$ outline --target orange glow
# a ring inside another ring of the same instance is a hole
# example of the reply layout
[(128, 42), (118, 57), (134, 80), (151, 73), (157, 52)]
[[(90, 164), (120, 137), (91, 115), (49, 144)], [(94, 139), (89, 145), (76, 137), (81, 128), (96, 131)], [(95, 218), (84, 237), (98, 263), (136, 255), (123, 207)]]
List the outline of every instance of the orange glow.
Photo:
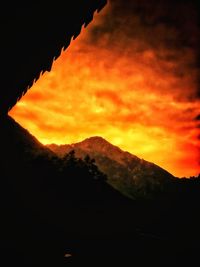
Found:
[(91, 136), (99, 135), (121, 148), (149, 161), (156, 163), (178, 177), (196, 175), (200, 172), (199, 161), (199, 149), (198, 138), (199, 130), (194, 119), (200, 112), (200, 101), (189, 97), (196, 90), (196, 72), (192, 71), (185, 75), (177, 75), (174, 69), (183, 68), (184, 62), (192, 62), (194, 56), (189, 49), (185, 48), (184, 53), (177, 51), (177, 59), (174, 63), (163, 59), (170, 53), (165, 46), (157, 52), (151, 47), (146, 47), (142, 52), (137, 49), (142, 45), (140, 40), (119, 38), (112, 43), (112, 39), (108, 34), (104, 34), (98, 43), (93, 44), (90, 37), (93, 29), (103, 22), (104, 16), (108, 14), (109, 6), (100, 14), (96, 15), (94, 20), (69, 47), (54, 63), (51, 72), (43, 74), (28, 92), (9, 113), (17, 121), (26, 128), (44, 144), (54, 143), (61, 144), (77, 142)]

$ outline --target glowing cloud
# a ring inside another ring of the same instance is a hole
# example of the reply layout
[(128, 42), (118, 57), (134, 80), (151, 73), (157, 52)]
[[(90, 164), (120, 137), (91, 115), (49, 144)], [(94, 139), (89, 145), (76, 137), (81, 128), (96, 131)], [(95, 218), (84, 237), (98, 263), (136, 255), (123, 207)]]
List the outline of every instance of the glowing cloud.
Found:
[[(195, 49), (195, 41), (193, 37), (194, 45), (179, 45), (173, 40), (179, 40), (180, 34), (175, 26), (166, 24), (159, 21), (152, 23), (159, 16), (152, 13), (152, 17), (147, 17), (145, 11), (146, 6), (143, 1), (136, 1), (136, 6), (132, 6), (132, 16), (127, 9), (123, 13), (119, 6), (124, 4), (120, 1), (116, 1), (116, 5), (111, 2), (101, 14), (96, 16), (92, 24), (82, 31), (81, 35), (73, 42), (67, 51), (63, 52), (58, 60), (54, 62), (51, 72), (43, 75), (17, 105), (11, 110), (10, 115), (26, 128), (44, 144), (53, 143), (62, 144), (80, 141), (90, 136), (99, 135), (105, 138), (112, 143), (138, 156), (155, 163), (166, 169), (176, 176), (185, 176), (196, 175), (200, 172), (199, 159), (199, 120), (195, 120), (200, 112), (200, 101), (198, 97), (197, 82), (198, 73), (195, 63), (196, 58)], [(140, 14), (135, 11), (139, 4), (143, 10), (143, 21)], [(195, 37), (195, 21), (191, 26), (193, 36)], [(167, 42), (171, 38), (171, 43)]]

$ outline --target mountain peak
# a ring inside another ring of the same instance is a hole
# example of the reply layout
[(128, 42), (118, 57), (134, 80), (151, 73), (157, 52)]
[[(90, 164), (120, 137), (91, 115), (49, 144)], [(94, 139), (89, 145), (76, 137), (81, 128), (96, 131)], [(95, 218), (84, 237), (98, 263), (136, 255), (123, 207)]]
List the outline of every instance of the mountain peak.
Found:
[(162, 189), (167, 183), (172, 181), (173, 176), (165, 170), (156, 165), (152, 163), (139, 158), (136, 156), (126, 151), (124, 151), (118, 147), (110, 143), (102, 137), (98, 136), (95, 136), (84, 139), (82, 142), (54, 147), (52, 147), (53, 151), (62, 157), (71, 150), (75, 150), (77, 157), (83, 158), (88, 155), (95, 160), (96, 164), (101, 171), (106, 174), (108, 178), (108, 182), (115, 188), (127, 196), (134, 198), (137, 194), (138, 195), (146, 194), (150, 196), (154, 191)]
[(112, 144), (108, 141), (102, 137), (100, 136), (93, 136), (88, 138), (78, 143), (77, 143), (73, 145), (78, 146), (83, 149), (89, 151), (94, 151), (106, 154), (108, 155), (113, 154), (118, 154), (122, 152), (122, 151), (119, 147)]
[(86, 140), (97, 140), (106, 141), (103, 137), (99, 136), (92, 136), (85, 139)]
[(85, 142), (90, 143), (101, 143), (110, 144), (111, 145), (107, 140), (100, 136), (94, 136), (87, 138), (80, 142), (81, 143), (87, 143)]

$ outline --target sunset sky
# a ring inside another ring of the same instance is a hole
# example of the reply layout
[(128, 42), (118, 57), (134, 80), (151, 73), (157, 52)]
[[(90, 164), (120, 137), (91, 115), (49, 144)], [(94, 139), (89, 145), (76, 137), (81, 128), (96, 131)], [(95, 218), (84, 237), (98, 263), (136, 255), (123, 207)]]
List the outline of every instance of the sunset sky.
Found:
[(27, 93), (9, 113), (19, 123), (26, 128), (44, 144), (54, 143), (63, 144), (77, 142), (91, 136), (101, 136), (121, 148), (149, 161), (156, 163), (178, 177), (197, 175), (200, 171), (199, 159), (200, 153), (199, 137), (200, 133), (200, 120), (199, 65), (197, 59), (197, 53), (199, 41), (199, 30), (197, 24), (197, 15), (193, 6), (189, 1), (182, 4), (169, 4), (170, 1), (159, 1), (155, 7), (154, 0), (150, 1), (138, 0), (132, 1), (110, 0), (109, 4), (98, 14), (87, 28), (83, 28), (79, 37), (71, 42), (69, 47), (53, 64), (51, 72), (45, 72)]

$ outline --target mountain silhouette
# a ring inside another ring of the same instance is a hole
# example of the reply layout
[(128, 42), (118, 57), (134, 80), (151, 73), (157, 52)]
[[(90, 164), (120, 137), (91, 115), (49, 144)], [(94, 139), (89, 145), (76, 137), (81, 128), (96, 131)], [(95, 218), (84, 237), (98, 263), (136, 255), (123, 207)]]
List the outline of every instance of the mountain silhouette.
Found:
[[(0, 171), (1, 181), (1, 220), (4, 230), (1, 236), (2, 251), (3, 255), (9, 258), (9, 252), (17, 260), (23, 258), (27, 263), (30, 259), (30, 250), (35, 253), (31, 266), (37, 266), (38, 260), (45, 263), (47, 258), (56, 262), (63, 258), (63, 253), (72, 254), (72, 259), (64, 259), (67, 266), (72, 260), (72, 266), (80, 266), (84, 262), (91, 266), (104, 266), (104, 264), (114, 265), (121, 260), (122, 266), (128, 266), (128, 262), (134, 263), (138, 266), (145, 266), (149, 261), (158, 264), (154, 266), (164, 266), (163, 261), (169, 266), (170, 262), (191, 261), (191, 256), (196, 260), (195, 248), (200, 236), (199, 229), (198, 209), (200, 184), (198, 180), (177, 179), (161, 168), (119, 149), (102, 138), (97, 137), (89, 138), (77, 144), (68, 145), (68, 151), (63, 152), (64, 158), (60, 153), (60, 158), (48, 148), (42, 145), (38, 140), (11, 118), (2, 116), (1, 121), (0, 143), (1, 151)], [(118, 171), (117, 180), (129, 166), (131, 176), (131, 170), (140, 170), (139, 166), (145, 166), (142, 173), (154, 173), (148, 181), (152, 186), (148, 186), (142, 181), (148, 178), (137, 173), (143, 190), (133, 191), (136, 201), (124, 196), (118, 191), (133, 197), (126, 189), (138, 186), (137, 184), (128, 184), (129, 180), (124, 174), (118, 183), (107, 178), (107, 182), (101, 179), (101, 175), (95, 167), (95, 163), (85, 155), (89, 153), (91, 158), (97, 154), (96, 163), (103, 162), (111, 172)], [(165, 181), (174, 191), (167, 191), (165, 199), (157, 192)], [(156, 184), (156, 177), (160, 173), (159, 180)], [(96, 178), (96, 174), (100, 174), (100, 180)], [(97, 151), (90, 155), (90, 151)], [(82, 161), (78, 156), (84, 157)], [(94, 168), (95, 172), (89, 173)], [(123, 179), (127, 179), (124, 184)], [(186, 255), (183, 251), (187, 251)]]
[[(81, 240), (87, 238), (98, 239), (108, 236), (123, 235), (125, 225), (129, 224), (133, 225), (132, 219), (127, 223), (124, 218), (130, 213), (125, 211), (127, 206), (129, 210), (129, 199), (124, 197), (121, 193), (116, 190), (101, 179), (101, 174), (95, 167), (95, 171), (90, 172), (94, 166), (90, 160), (86, 162), (74, 159), (72, 163), (73, 156), (63, 160), (59, 159), (54, 152), (40, 143), (36, 138), (9, 116), (5, 116), (0, 119), (1, 126), (0, 139), (1, 154), (0, 167), (1, 187), (0, 198), (2, 205), (1, 213), (4, 232), (1, 237), (1, 244), (6, 248), (2, 251), (6, 256), (8, 250), (13, 252), (16, 259), (22, 258), (29, 261), (29, 250), (35, 251), (33, 266), (37, 266), (37, 260), (46, 261), (47, 255), (51, 255), (54, 260), (62, 259), (65, 247), (69, 248), (73, 247), (74, 239), (79, 243), (78, 247), (82, 248)], [(130, 228), (130, 233), (134, 234), (135, 230)], [(99, 174), (97, 180), (94, 174)]]
[(170, 185), (174, 181), (175, 177), (171, 174), (165, 170), (153, 163), (147, 161), (120, 149), (119, 147), (113, 145), (101, 137), (96, 136), (85, 139), (81, 142), (76, 143), (72, 144), (60, 145), (53, 144), (46, 146), (54, 152), (60, 157), (62, 157), (67, 153), (68, 153), (72, 150), (76, 151), (76, 156), (84, 159), (88, 155), (95, 160), (96, 164), (101, 171), (106, 174), (108, 179), (108, 183), (121, 192), (125, 195), (132, 198), (141, 197), (146, 197), (148, 198), (164, 192)]
[(25, 129), (18, 123), (12, 118), (10, 116), (0, 117), (1, 127), (1, 137), (3, 142), (2, 143), (1, 148), (5, 154), (10, 152), (8, 151), (12, 151), (15, 146), (16, 149), (23, 150), (25, 154), (26, 153), (33, 156), (42, 155), (49, 157), (51, 157), (56, 156), (54, 152), (48, 148), (46, 147), (35, 138), (29, 131)]

